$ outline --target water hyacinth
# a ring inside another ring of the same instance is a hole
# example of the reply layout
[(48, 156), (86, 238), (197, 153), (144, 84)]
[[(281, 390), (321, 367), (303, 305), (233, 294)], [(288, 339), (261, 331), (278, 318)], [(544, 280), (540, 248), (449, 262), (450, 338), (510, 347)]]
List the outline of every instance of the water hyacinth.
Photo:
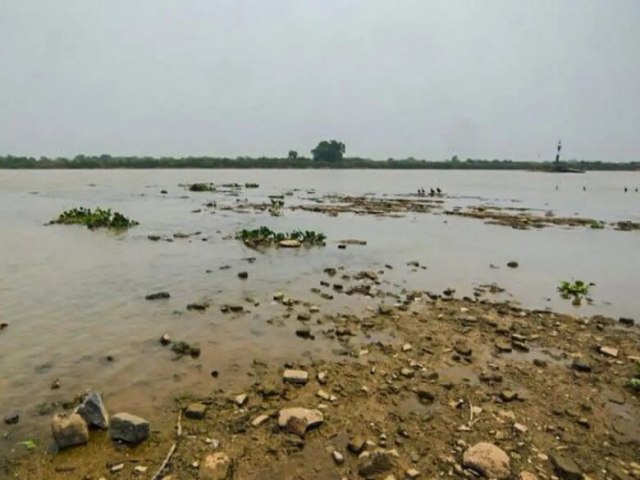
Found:
[(79, 225), (83, 225), (92, 230), (101, 228), (105, 228), (115, 230), (125, 230), (134, 226), (138, 225), (138, 222), (130, 219), (118, 212), (114, 212), (110, 209), (103, 209), (98, 207), (94, 210), (84, 207), (80, 207), (65, 211), (59, 215), (56, 219), (52, 220), (49, 224)]

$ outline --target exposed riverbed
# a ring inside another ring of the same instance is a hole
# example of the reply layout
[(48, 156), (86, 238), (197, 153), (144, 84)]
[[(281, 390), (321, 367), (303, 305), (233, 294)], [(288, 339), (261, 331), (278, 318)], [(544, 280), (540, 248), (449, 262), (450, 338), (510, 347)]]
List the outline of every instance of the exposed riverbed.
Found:
[[(524, 172), (188, 171), (95, 171), (3, 172), (0, 182), (0, 273), (0, 321), (10, 324), (0, 334), (0, 415), (19, 410), (20, 423), (2, 429), (10, 434), (0, 442), (0, 451), (19, 450), (15, 442), (33, 437), (47, 441), (49, 404), (70, 400), (90, 387), (103, 393), (111, 409), (134, 411), (168, 428), (173, 398), (185, 392), (192, 396), (209, 395), (214, 388), (240, 391), (251, 387), (247, 376), (257, 358), (273, 367), (289, 362), (305, 365), (340, 360), (335, 339), (317, 333), (315, 341), (296, 337), (297, 313), (318, 306), (318, 317), (350, 314), (359, 319), (378, 308), (384, 297), (344, 294), (332, 285), (339, 282), (345, 290), (359, 283), (352, 276), (363, 270), (379, 272), (378, 291), (404, 296), (403, 289), (440, 293), (448, 287), (456, 289), (455, 297), (471, 296), (481, 284), (504, 288), (506, 292), (481, 294), (483, 299), (518, 302), (528, 308), (547, 309), (579, 316), (639, 317), (640, 303), (636, 293), (640, 272), (637, 254), (640, 232), (555, 225), (541, 229), (520, 230), (443, 213), (447, 210), (483, 205), (501, 208), (525, 208), (542, 215), (594, 219), (609, 223), (640, 220), (640, 193), (634, 193), (640, 174), (594, 173), (583, 175), (556, 175)], [(322, 231), (329, 237), (325, 247), (257, 252), (232, 238), (236, 231), (265, 225), (282, 232), (297, 229)], [(110, 207), (141, 223), (122, 235), (61, 225), (43, 226), (63, 210), (79, 206)], [(332, 197), (369, 194), (376, 199), (434, 203), (432, 210), (400, 209), (392, 213), (339, 211), (337, 216), (290, 207), (332, 204)], [(595, 282), (588, 302), (577, 308), (557, 294), (559, 281), (577, 279)], [(391, 327), (357, 333), (351, 341), (358, 350), (379, 342), (398, 345), (411, 339)], [(162, 334), (201, 346), (200, 358), (177, 358), (157, 341)], [(215, 192), (191, 192), (179, 185), (194, 182), (257, 182), (259, 189), (222, 188)], [(270, 203), (269, 195), (284, 195), (285, 204), (280, 217), (250, 206)], [(273, 299), (276, 291), (298, 301), (291, 311)], [(444, 189), (443, 197), (414, 196), (419, 187)], [(170, 299), (150, 302), (144, 296), (157, 291), (170, 291)], [(310, 291), (328, 280), (331, 300)], [(220, 308), (229, 304), (243, 305), (243, 313), (222, 313)], [(193, 301), (211, 305), (203, 312), (186, 310)], [(335, 278), (327, 278), (324, 268), (343, 266)], [(366, 245), (337, 246), (347, 239), (365, 240)], [(544, 348), (569, 349), (559, 342), (544, 342)], [(632, 357), (638, 340), (626, 347)], [(237, 277), (242, 270), (248, 273), (246, 281)], [(628, 364), (619, 375), (630, 375)], [(50, 389), (57, 378), (61, 388)], [(506, 267), (514, 259), (519, 268)], [(470, 375), (464, 370), (455, 380)], [(452, 376), (460, 367), (452, 363)], [(456, 303), (457, 309), (473, 305)]]

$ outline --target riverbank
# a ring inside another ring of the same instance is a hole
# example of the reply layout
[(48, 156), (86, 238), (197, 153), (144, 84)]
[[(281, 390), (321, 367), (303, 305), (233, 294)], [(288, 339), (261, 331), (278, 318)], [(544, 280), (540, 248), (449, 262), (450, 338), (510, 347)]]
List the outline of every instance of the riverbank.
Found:
[[(232, 373), (240, 378), (235, 389), (214, 388), (205, 396), (182, 395), (151, 421), (151, 437), (136, 448), (113, 444), (104, 433), (93, 433), (88, 445), (52, 454), (39, 447), (7, 468), (12, 478), (152, 478), (174, 443), (178, 446), (161, 478), (233, 478), (237, 479), (286, 478), (330, 479), (341, 478), (432, 478), (438, 476), (472, 476), (484, 467), (468, 460), (470, 447), (484, 441), (505, 452), (491, 451), (506, 462), (495, 468), (498, 476), (527, 478), (609, 478), (617, 480), (640, 477), (640, 398), (626, 384), (640, 366), (640, 331), (630, 320), (620, 321), (599, 316), (587, 318), (524, 309), (511, 303), (453, 296), (413, 291), (379, 303), (379, 307), (356, 315), (324, 314), (313, 309), (298, 315), (297, 334), (334, 343), (334, 359), (294, 358), (278, 366), (255, 358), (246, 371)], [(279, 422), (286, 408), (309, 408), (298, 416), (312, 415), (314, 425), (308, 427), (304, 421)], [(179, 413), (200, 402), (207, 409), (203, 419), (189, 419)], [(176, 423), (179, 415), (183, 435), (176, 436)], [(286, 308), (300, 308), (277, 295)], [(291, 377), (291, 369), (307, 373)], [(372, 275), (366, 283), (376, 284)]]

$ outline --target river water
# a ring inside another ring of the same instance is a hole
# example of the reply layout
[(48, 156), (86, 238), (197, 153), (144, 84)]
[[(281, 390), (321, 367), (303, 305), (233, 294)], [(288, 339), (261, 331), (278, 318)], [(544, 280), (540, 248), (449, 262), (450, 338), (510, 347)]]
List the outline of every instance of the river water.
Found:
[[(0, 171), (0, 321), (10, 325), (0, 333), (0, 416), (17, 409), (21, 414), (19, 436), (47, 418), (37, 416), (38, 404), (67, 399), (91, 387), (104, 393), (111, 408), (123, 407), (153, 417), (153, 410), (179, 391), (195, 388), (205, 392), (212, 387), (211, 369), (220, 370), (218, 385), (233, 384), (235, 375), (255, 358), (278, 361), (332, 354), (327, 344), (295, 338), (292, 325), (275, 326), (267, 321), (279, 315), (270, 299), (276, 291), (318, 303), (322, 302), (309, 291), (327, 266), (346, 265), (350, 271), (393, 265), (384, 278), (406, 288), (439, 291), (452, 286), (459, 295), (470, 295), (475, 285), (495, 283), (507, 290), (505, 298), (518, 300), (527, 307), (546, 308), (582, 315), (639, 316), (640, 232), (555, 227), (523, 231), (484, 223), (479, 220), (432, 214), (409, 213), (399, 218), (346, 214), (333, 217), (317, 213), (285, 210), (283, 217), (271, 217), (268, 213), (202, 208), (211, 199), (220, 206), (237, 204), (238, 200), (264, 201), (270, 195), (296, 190), (286, 199), (289, 206), (331, 193), (346, 194), (407, 195), (420, 188), (443, 188), (446, 208), (478, 204), (530, 208), (609, 221), (626, 220), (640, 221), (640, 173), (588, 173), (583, 175), (477, 171), (185, 170), (94, 170), (86, 171)], [(275, 230), (312, 229), (328, 234), (328, 247), (297, 250), (274, 250), (261, 255), (228, 237), (241, 228), (254, 228), (265, 224)], [(71, 226), (43, 226), (61, 211), (78, 206), (109, 207), (141, 222), (123, 235)], [(577, 308), (557, 296), (558, 281), (574, 279), (594, 281), (593, 304)], [(191, 193), (178, 185), (193, 182), (257, 182), (261, 186), (233, 196), (226, 193)], [(157, 342), (162, 333), (202, 346), (201, 358), (176, 360)], [(323, 311), (357, 311), (368, 305), (363, 299), (343, 296), (323, 306)], [(244, 303), (251, 296), (262, 304), (241, 317), (226, 315), (218, 310), (223, 303)], [(147, 235), (203, 232), (186, 240), (150, 242)], [(162, 289), (172, 292), (169, 301), (149, 302), (143, 296)], [(337, 241), (350, 238), (367, 240), (367, 245), (337, 249)], [(205, 313), (185, 311), (188, 303), (204, 301), (213, 304)], [(407, 262), (417, 260), (428, 269), (408, 269)], [(519, 269), (505, 268), (509, 260), (518, 260)], [(238, 271), (248, 271), (249, 280), (239, 280)], [(60, 378), (60, 389), (49, 388), (55, 378)]]

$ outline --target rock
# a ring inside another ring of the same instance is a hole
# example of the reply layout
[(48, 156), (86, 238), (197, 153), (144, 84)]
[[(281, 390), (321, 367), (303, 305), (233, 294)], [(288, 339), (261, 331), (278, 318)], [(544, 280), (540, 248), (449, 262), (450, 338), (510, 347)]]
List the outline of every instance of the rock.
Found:
[(407, 477), (408, 478), (412, 479), (417, 478), (420, 476), (420, 472), (416, 469), (412, 469), (414, 468), (410, 469), (409, 469), (405, 472)]
[(317, 396), (323, 400), (328, 401), (332, 400), (331, 399), (331, 395), (325, 391), (321, 389), (319, 389), (316, 394)]
[(369, 270), (365, 271), (362, 271), (355, 275), (355, 279), (358, 280), (367, 279), (375, 282), (376, 281), (378, 280), (378, 276), (376, 272)]
[(297, 336), (304, 339), (310, 339), (312, 338), (311, 329), (308, 327), (298, 327), (295, 332), (296, 336)]
[(519, 423), (515, 423), (513, 426), (514, 430), (522, 434), (526, 433), (528, 430), (528, 428), (524, 425)]
[(412, 345), (408, 343), (407, 343), (403, 345), (402, 350), (404, 352), (408, 352), (412, 350)]
[(324, 419), (322, 412), (318, 410), (315, 410), (299, 407), (280, 409), (278, 420), (279, 428), (285, 428), (292, 433), (294, 433), (301, 437), (303, 437), (308, 430), (318, 426), (323, 423)]
[(513, 348), (519, 351), (524, 352), (529, 352), (530, 350), (529, 346), (525, 343), (521, 341), (513, 340), (512, 342)]
[(488, 478), (505, 479), (511, 476), (509, 456), (501, 449), (495, 445), (485, 442), (480, 442), (465, 451), (463, 455), (463, 463), (464, 467), (469, 468)]
[(325, 273), (330, 276), (335, 276), (337, 273), (337, 269), (333, 267), (329, 267), (324, 269), (324, 273)]
[(149, 436), (150, 427), (148, 421), (140, 417), (126, 413), (118, 413), (111, 417), (109, 432), (110, 436), (113, 440), (120, 440), (128, 443), (135, 444), (142, 442)]
[(379, 313), (383, 315), (389, 315), (393, 313), (393, 308), (391, 305), (385, 304), (380, 304), (378, 308)]
[(265, 414), (263, 414), (258, 416), (251, 421), (251, 425), (254, 427), (258, 427), (268, 420), (269, 416)]
[(205, 311), (209, 306), (208, 304), (204, 303), (191, 303), (186, 306), (187, 310), (192, 311)]
[(429, 403), (433, 402), (436, 398), (436, 394), (434, 392), (423, 387), (421, 387), (416, 390), (416, 393), (420, 401), (424, 403)]
[(366, 445), (366, 441), (364, 437), (358, 435), (349, 441), (347, 446), (348, 450), (357, 455), (359, 455), (364, 449)]
[(217, 453), (207, 454), (200, 463), (199, 467), (198, 478), (201, 480), (223, 480), (228, 479), (231, 466), (231, 460), (224, 452), (215, 452)]
[(320, 385), (324, 385), (326, 384), (328, 379), (328, 375), (327, 372), (321, 371), (322, 372), (318, 372), (316, 376), (318, 383), (322, 384)]
[(504, 340), (497, 340), (495, 344), (496, 349), (500, 352), (507, 353), (512, 352), (512, 347), (510, 343)]
[(273, 297), (274, 301), (281, 302), (284, 298), (284, 293), (282, 292), (277, 292)]
[(147, 472), (148, 468), (147, 466), (138, 466), (134, 467), (134, 472), (139, 474), (143, 474)]
[(232, 305), (228, 305), (228, 310), (235, 313), (239, 313), (244, 311), (244, 306), (236, 304), (230, 304)]
[(389, 453), (382, 451), (378, 451), (361, 458), (358, 467), (358, 472), (362, 477), (371, 478), (386, 472), (393, 468), (393, 461)]
[(76, 408), (76, 412), (84, 419), (88, 426), (103, 429), (108, 429), (109, 425), (109, 417), (100, 394), (95, 392), (90, 392), (82, 403)]
[(243, 406), (247, 401), (248, 399), (248, 395), (243, 393), (244, 394), (240, 394), (234, 397), (233, 401), (239, 406)]
[(161, 345), (166, 346), (170, 344), (171, 343), (171, 339), (169, 335), (168, 334), (164, 334), (160, 339), (160, 341)]
[(578, 359), (575, 359), (572, 364), (571, 367), (573, 369), (580, 372), (591, 372), (592, 368), (586, 361)]
[(341, 453), (337, 451), (333, 451), (332, 453), (332, 457), (336, 465), (342, 465), (344, 462), (344, 457)]
[(185, 417), (191, 419), (203, 419), (206, 413), (207, 407), (206, 405), (202, 403), (197, 402), (189, 404), (185, 410)]
[(627, 326), (632, 326), (635, 324), (635, 320), (631, 318), (624, 317), (620, 317), (619, 319), (619, 323), (620, 323)]
[(538, 480), (536, 475), (530, 472), (526, 471), (522, 471), (519, 475), (519, 480)]
[(7, 425), (13, 425), (18, 423), (20, 418), (20, 417), (18, 412), (12, 412), (4, 416), (4, 423)]
[(248, 278), (248, 272), (244, 271), (238, 273), (238, 278), (243, 279), (243, 280)]
[(172, 343), (171, 350), (175, 353), (180, 356), (189, 355), (193, 358), (199, 357), (201, 352), (199, 347), (190, 345), (186, 342), (182, 341)]
[(155, 293), (147, 295), (146, 295), (145, 299), (148, 300), (153, 300), (166, 299), (170, 298), (170, 293), (166, 291), (162, 291), (160, 292)]
[(549, 457), (551, 463), (555, 471), (559, 476), (561, 478), (565, 480), (582, 480), (583, 476), (582, 472), (578, 465), (571, 459), (558, 454), (551, 454)]
[(461, 355), (466, 357), (471, 356), (472, 352), (472, 351), (471, 347), (467, 344), (467, 342), (463, 340), (460, 340), (455, 343), (453, 347), (455, 352)]
[(533, 364), (537, 367), (541, 368), (545, 368), (547, 367), (547, 363), (546, 361), (542, 359), (537, 358), (533, 360)]
[(599, 352), (605, 355), (615, 358), (617, 358), (619, 354), (619, 350), (616, 348), (603, 346), (599, 348)]
[(298, 320), (303, 321), (307, 321), (311, 320), (311, 318), (310, 314), (303, 312), (299, 313), (298, 312), (297, 318)]
[(516, 392), (509, 390), (503, 390), (500, 394), (500, 398), (505, 402), (510, 402), (515, 400), (518, 398), (518, 394)]
[(0, 323), (0, 330), (3, 330), (9, 326), (9, 324), (5, 322), (1, 322), (3, 323)]
[(68, 416), (64, 414), (54, 415), (51, 422), (51, 428), (54, 439), (59, 449), (63, 449), (88, 443), (89, 435), (88, 425), (82, 417), (75, 412)]
[(517, 261), (509, 261), (507, 264), (508, 267), (511, 268), (517, 268), (519, 265)]
[(302, 370), (288, 369), (284, 371), (283, 378), (285, 382), (297, 384), (306, 384), (309, 376), (307, 372)]

